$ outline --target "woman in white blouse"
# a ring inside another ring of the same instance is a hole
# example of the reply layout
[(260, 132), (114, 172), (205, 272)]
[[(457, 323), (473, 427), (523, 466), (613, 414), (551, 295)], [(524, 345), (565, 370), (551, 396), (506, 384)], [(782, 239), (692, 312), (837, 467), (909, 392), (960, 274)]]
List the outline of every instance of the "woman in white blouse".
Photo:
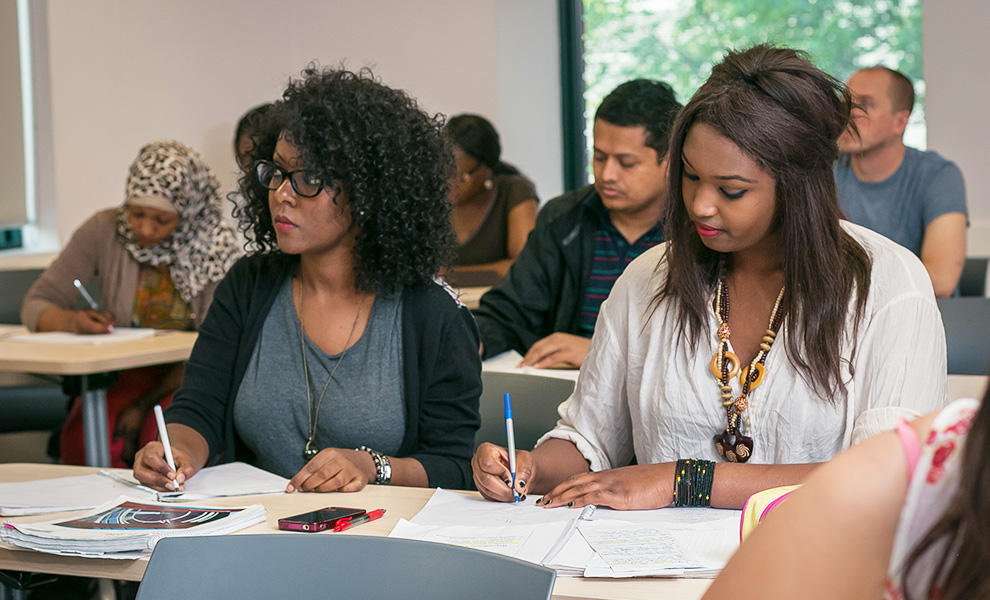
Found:
[[(945, 337), (929, 278), (919, 259), (887, 239), (841, 219), (832, 172), (839, 136), (850, 122), (851, 102), (847, 89), (792, 50), (758, 46), (739, 53), (729, 53), (679, 115), (671, 136), (669, 186), (665, 231), (667, 242), (642, 255), (625, 270), (604, 305), (575, 392), (559, 409), (561, 419), (532, 452), (517, 452), (515, 495), (542, 494), (536, 501), (547, 507), (595, 504), (624, 509), (703, 505), (737, 509), (756, 490), (801, 482), (814, 467), (859, 440), (894, 426), (896, 416), (926, 413), (943, 405), (946, 397)], [(514, 498), (506, 450), (486, 443), (478, 448), (472, 463), (476, 486), (486, 498), (508, 502)]]

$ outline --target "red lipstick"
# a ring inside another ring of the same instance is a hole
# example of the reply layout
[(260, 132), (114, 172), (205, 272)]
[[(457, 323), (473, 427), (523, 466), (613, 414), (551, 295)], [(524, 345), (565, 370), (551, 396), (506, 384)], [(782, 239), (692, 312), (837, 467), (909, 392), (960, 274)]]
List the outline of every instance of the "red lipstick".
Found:
[(698, 232), (702, 237), (712, 237), (722, 232), (722, 230), (710, 227), (705, 225), (701, 223), (696, 222), (695, 224)]

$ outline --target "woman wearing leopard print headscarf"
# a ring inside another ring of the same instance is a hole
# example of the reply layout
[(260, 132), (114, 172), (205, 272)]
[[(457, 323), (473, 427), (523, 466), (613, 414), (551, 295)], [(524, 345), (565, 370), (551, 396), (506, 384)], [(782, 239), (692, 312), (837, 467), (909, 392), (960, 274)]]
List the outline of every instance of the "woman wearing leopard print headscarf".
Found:
[[(98, 212), (78, 229), (60, 255), (31, 287), (21, 308), (21, 321), (32, 330), (101, 334), (115, 326), (186, 330), (195, 330), (204, 318), (216, 285), (240, 254), (233, 229), (222, 220), (221, 198), (216, 177), (197, 152), (177, 141), (165, 140), (147, 144), (129, 168), (123, 206)], [(113, 467), (130, 466), (136, 449), (156, 435), (151, 409), (157, 403), (167, 403), (182, 379), (182, 363), (123, 371), (115, 386), (107, 392), (109, 424), (113, 434), (111, 458)], [(84, 464), (85, 458), (79, 401), (75, 400), (61, 435), (61, 457), (67, 464)], [(97, 277), (104, 310), (76, 309), (79, 297), (72, 280), (88, 281)]]

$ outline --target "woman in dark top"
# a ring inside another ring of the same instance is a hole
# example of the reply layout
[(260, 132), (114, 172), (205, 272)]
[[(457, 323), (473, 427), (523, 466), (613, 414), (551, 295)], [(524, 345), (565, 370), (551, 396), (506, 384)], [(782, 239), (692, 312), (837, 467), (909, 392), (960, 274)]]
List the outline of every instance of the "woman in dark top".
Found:
[(240, 180), (246, 203), (237, 213), (253, 254), (237, 263), (220, 285), (187, 367), (184, 382), (166, 415), (176, 470), (167, 467), (160, 442), (151, 442), (139, 453), (134, 472), (138, 480), (157, 489), (172, 489), (172, 478), (180, 485), (205, 465), (241, 459), (291, 478), (287, 491), (357, 491), (368, 483), (465, 488), (471, 480), (469, 467), (481, 388), (477, 332), (468, 310), (433, 276), (446, 264), (453, 237), (449, 222), (448, 184), (452, 171), (449, 149), (438, 121), (425, 114), (409, 96), (376, 82), (370, 72), (308, 69), (289, 86), (271, 116), (281, 133), (273, 147), (263, 142), (255, 147), (253, 169)]
[(498, 134), (490, 122), (479, 115), (463, 114), (451, 118), (446, 125), (446, 133), (453, 143), (457, 175), (452, 193), (453, 208), (451, 218), (458, 245), (455, 249), (454, 272), (469, 271), (492, 271), (502, 278), (523, 247), (530, 232), (535, 225), (538, 201), (533, 184), (514, 167), (500, 160), (501, 148)]

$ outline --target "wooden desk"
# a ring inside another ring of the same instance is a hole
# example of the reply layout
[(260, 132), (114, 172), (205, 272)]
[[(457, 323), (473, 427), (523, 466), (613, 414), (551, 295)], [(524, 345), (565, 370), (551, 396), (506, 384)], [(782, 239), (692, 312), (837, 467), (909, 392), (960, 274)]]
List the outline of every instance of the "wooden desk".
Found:
[[(388, 509), (384, 517), (342, 533), (324, 533), (311, 535), (361, 535), (386, 536), (401, 518), (410, 518), (423, 507), (434, 491), (429, 489), (371, 485), (356, 493), (304, 494), (281, 494), (238, 497), (199, 502), (195, 504), (209, 506), (240, 506), (261, 502), (269, 509), (267, 521), (243, 530), (238, 534), (270, 534), (310, 535), (284, 532), (277, 529), (277, 518), (313, 510), (330, 505), (354, 506)], [(663, 598), (667, 600), (698, 600), (710, 584), (710, 580), (668, 579), (628, 579), (624, 580), (569, 578), (557, 578), (552, 597), (559, 600), (630, 600)], [(122, 560), (67, 557), (0, 548), (0, 569), (140, 581), (147, 565), (147, 560)], [(11, 463), (0, 465), (0, 481), (7, 482), (80, 475), (94, 472), (93, 468), (58, 465)], [(16, 522), (45, 521), (77, 512), (10, 518)]]
[(105, 389), (89, 389), (91, 376), (114, 371), (187, 360), (197, 337), (197, 333), (168, 331), (153, 337), (133, 341), (109, 343), (99, 345), (37, 344), (17, 342), (6, 339), (0, 340), (0, 371), (57, 375), (79, 375), (82, 381), (82, 411), (87, 461), (91, 466), (110, 466), (109, 441)]

